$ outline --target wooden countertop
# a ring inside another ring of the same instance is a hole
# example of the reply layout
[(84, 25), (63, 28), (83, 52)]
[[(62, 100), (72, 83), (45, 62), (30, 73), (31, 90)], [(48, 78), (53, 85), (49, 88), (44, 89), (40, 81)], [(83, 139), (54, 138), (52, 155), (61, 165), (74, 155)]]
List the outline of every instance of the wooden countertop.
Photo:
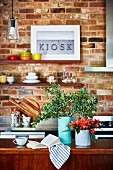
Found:
[[(74, 142), (74, 138), (71, 146), (71, 154), (112, 154), (113, 156), (113, 139), (97, 139), (96, 142), (92, 142), (91, 146), (84, 148), (82, 148), (75, 146)], [(49, 153), (48, 149), (38, 149), (34, 150), (30, 148), (28, 148), (25, 146), (18, 146), (13, 143), (13, 139), (0, 139), (0, 154), (34, 154), (32, 153), (37, 154), (49, 154)], [(36, 141), (36, 139), (34, 139), (35, 141)], [(37, 141), (41, 141), (39, 140), (37, 140)]]
[[(47, 170), (56, 170), (56, 169), (50, 159), (49, 154), (49, 150), (47, 149), (38, 149), (34, 150), (29, 148), (17, 146), (14, 144), (12, 139), (0, 139), (0, 170), (42, 170), (40, 169)], [(74, 139), (71, 148), (71, 154), (69, 158), (61, 168), (60, 170), (108, 170), (112, 169), (113, 163), (113, 139), (99, 139), (95, 142), (97, 143), (93, 142), (89, 148), (77, 148), (74, 143)]]

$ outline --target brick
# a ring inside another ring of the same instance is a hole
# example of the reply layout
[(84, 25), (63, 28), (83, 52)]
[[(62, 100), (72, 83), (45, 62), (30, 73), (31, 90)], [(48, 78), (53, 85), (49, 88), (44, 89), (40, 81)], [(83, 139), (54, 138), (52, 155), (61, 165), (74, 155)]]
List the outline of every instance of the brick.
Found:
[(65, 71), (69, 71), (67, 72), (71, 71), (69, 72), (78, 71), (79, 71), (79, 67), (75, 66), (76, 67), (72, 66), (69, 66), (71, 67), (65, 67)]
[(90, 14), (89, 17), (90, 19), (101, 20), (99, 19), (104, 19), (105, 21), (106, 15), (104, 14)]
[(67, 8), (66, 11), (66, 13), (81, 13), (81, 9), (79, 8)]
[(17, 48), (30, 48), (30, 44), (17, 44)]
[(98, 98), (100, 101), (105, 99), (104, 96), (100, 95), (98, 95)]
[(0, 96), (0, 100), (9, 100), (9, 96)]
[(51, 11), (49, 12), (54, 13), (65, 13), (65, 8), (54, 8), (49, 10)]
[(34, 11), (34, 9), (19, 9), (19, 13), (33, 13)]
[(26, 14), (26, 19), (40, 19), (41, 17), (41, 15), (39, 14)]
[(94, 61), (90, 61), (90, 65), (94, 67), (104, 67), (105, 63), (104, 62)]
[(47, 94), (43, 89), (36, 89), (38, 90), (34, 90), (34, 94), (40, 96), (38, 95), (43, 95), (43, 97), (46, 93)]
[(112, 90), (107, 90), (103, 89), (105, 90), (99, 90), (98, 88), (97, 93), (97, 95), (112, 95)]
[(105, 2), (90, 2), (89, 5), (89, 7), (105, 7)]
[[(93, 62), (97, 61), (98, 60), (98, 56), (97, 55), (93, 55), (89, 54), (88, 56), (87, 54), (83, 56), (84, 61), (85, 60), (89, 60), (87, 61), (92, 60), (93, 60)], [(89, 73), (89, 77), (94, 77), (94, 74)]]
[(105, 30), (105, 26), (101, 25), (103, 26), (100, 25), (96, 25), (98, 26), (89, 26), (89, 30)]
[(66, 20), (66, 24), (69, 25), (80, 25), (80, 21), (78, 20)]
[(18, 23), (20, 25), (33, 25), (33, 20), (19, 20)]
[(81, 8), (81, 13), (85, 14), (89, 14), (98, 13), (98, 10), (100, 9), (96, 8), (91, 7), (93, 8), (89, 8), (83, 7), (85, 8)]
[(9, 49), (0, 49), (0, 54), (8, 54), (9, 53)]
[(90, 54), (90, 50), (88, 49), (81, 49), (81, 54)]
[(3, 44), (2, 43), (1, 48), (15, 48), (15, 44)]
[(3, 71), (4, 69), (4, 72), (9, 71), (15, 71), (16, 67), (15, 65), (8, 65), (8, 67), (5, 66), (7, 65), (2, 65), (1, 69), (2, 68)]
[(84, 72), (78, 72), (76, 73), (77, 77), (87, 77), (88, 75), (88, 73)]
[(108, 100), (106, 101), (111, 100), (112, 102), (113, 98), (113, 95), (109, 96), (105, 96), (105, 100)]
[(84, 20), (80, 22), (82, 23), (80, 24), (85, 25), (92, 25), (96, 24), (96, 20)]
[(104, 42), (106, 40), (102, 38), (89, 38), (89, 40), (87, 41), (92, 42)]
[(104, 53), (105, 51), (105, 49), (90, 49), (90, 52), (93, 53)]
[(35, 95), (30, 96), (32, 95), (28, 96), (30, 95), (25, 96), (25, 99), (31, 99), (39, 103), (41, 99), (41, 98), (40, 94), (39, 96), (35, 96), (38, 94), (34, 93)]
[(104, 84), (105, 89), (113, 89), (113, 85), (111, 83), (109, 84)]
[(2, 106), (6, 106), (10, 107), (11, 106), (16, 106), (9, 101), (5, 102), (2, 102)]
[(17, 94), (17, 91), (16, 90), (12, 90), (8, 89), (10, 90), (3, 90), (3, 94), (13, 94), (11, 95), (16, 94)]
[(95, 43), (91, 43), (87, 44), (82, 44), (81, 47), (84, 48), (95, 48)]
[(96, 43), (95, 46), (95, 48), (101, 48), (105, 49), (106, 47), (106, 43)]
[(90, 30), (89, 29), (89, 27), (85, 25), (83, 25), (85, 26), (81, 25), (81, 32), (86, 31)]
[[(31, 36), (31, 32), (26, 32), (27, 37), (28, 36)], [(30, 46), (29, 47), (30, 49)]]
[(49, 25), (50, 23), (50, 21), (48, 20), (34, 20), (34, 24), (37, 25)]
[(75, 2), (74, 5), (74, 7), (88, 7), (88, 3), (86, 2), (77, 2), (79, 3)]
[(11, 114), (10, 107), (4, 107), (0, 108), (0, 116), (10, 116)]
[(73, 2), (62, 2), (58, 3), (58, 6), (61, 7), (67, 8), (72, 6), (73, 8)]
[(113, 107), (106, 107), (108, 106), (104, 107), (104, 112), (113, 112)]
[[(7, 20), (3, 20), (3, 25), (8, 25), (8, 21)], [(3, 26), (2, 28), (4, 28)]]
[(106, 21), (103, 19), (99, 19), (101, 20), (97, 20), (96, 24), (99, 25), (104, 25)]
[(65, 91), (67, 94), (75, 92), (76, 92), (77, 94), (78, 90), (73, 88), (69, 89), (65, 88)]
[(50, 25), (62, 25), (62, 21), (60, 20), (50, 20)]

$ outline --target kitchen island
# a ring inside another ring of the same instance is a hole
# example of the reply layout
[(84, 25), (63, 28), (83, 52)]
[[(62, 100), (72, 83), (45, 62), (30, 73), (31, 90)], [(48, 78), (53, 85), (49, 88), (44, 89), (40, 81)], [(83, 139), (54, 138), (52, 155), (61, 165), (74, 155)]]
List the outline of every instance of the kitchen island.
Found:
[[(49, 150), (47, 149), (38, 149), (34, 150), (29, 148), (26, 148), (26, 146), (21, 147), (14, 144), (12, 139), (0, 139), (0, 170), (56, 170), (49, 157)], [(74, 143), (74, 139), (71, 148), (71, 154), (69, 158), (66, 163), (62, 166), (61, 170), (111, 170), (113, 165), (113, 139), (99, 139), (95, 142), (92, 142), (91, 146), (86, 148), (80, 148), (75, 146)]]

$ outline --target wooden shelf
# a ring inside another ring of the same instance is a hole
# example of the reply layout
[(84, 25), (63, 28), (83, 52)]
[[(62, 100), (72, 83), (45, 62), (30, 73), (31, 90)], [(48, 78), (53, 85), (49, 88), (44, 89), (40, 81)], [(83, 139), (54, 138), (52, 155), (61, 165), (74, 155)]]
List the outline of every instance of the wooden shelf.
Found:
[[(16, 83), (18, 84), (14, 83), (12, 84), (0, 84), (0, 87), (9, 86), (29, 86), (42, 87), (49, 87), (50, 85), (50, 87), (52, 86), (48, 83), (36, 83), (32, 84), (20, 83)], [(84, 87), (84, 84), (78, 83), (58, 83), (62, 86), (66, 86), (69, 87), (80, 88)]]
[(0, 64), (22, 64), (33, 63), (37, 63), (35, 64), (40, 63), (46, 63), (61, 64), (79, 64), (83, 61), (79, 60), (0, 60)]

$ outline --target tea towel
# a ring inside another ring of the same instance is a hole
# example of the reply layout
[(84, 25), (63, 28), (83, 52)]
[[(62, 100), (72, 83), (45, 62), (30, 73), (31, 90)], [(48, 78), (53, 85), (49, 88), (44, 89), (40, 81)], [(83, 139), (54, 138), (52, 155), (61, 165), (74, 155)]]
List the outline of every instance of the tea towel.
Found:
[(51, 146), (49, 149), (50, 153), (50, 159), (54, 165), (57, 169), (60, 169), (65, 162), (67, 161), (70, 155), (70, 147), (66, 145), (62, 144), (64, 143), (59, 143), (59, 144)]

